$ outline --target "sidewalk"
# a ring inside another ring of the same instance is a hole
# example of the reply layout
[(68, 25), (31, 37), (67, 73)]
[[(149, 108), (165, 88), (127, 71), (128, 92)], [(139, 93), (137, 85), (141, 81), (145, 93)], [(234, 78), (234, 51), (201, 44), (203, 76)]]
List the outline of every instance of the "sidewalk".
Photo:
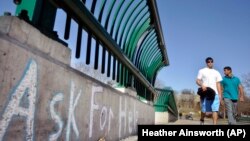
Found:
[[(196, 119), (192, 120), (182, 119), (180, 119), (175, 122), (168, 123), (168, 124), (175, 125), (182, 125), (180, 124), (185, 125), (200, 125), (200, 120)], [(204, 124), (207, 125), (213, 125), (213, 122), (211, 118), (205, 118)], [(227, 120), (225, 119), (218, 119), (218, 125), (227, 125)]]
[[(200, 125), (200, 123), (199, 119), (190, 120), (184, 119), (180, 119), (175, 122), (167, 123), (170, 125)], [(218, 125), (228, 125), (227, 119), (218, 119)], [(205, 118), (205, 120), (204, 124), (207, 125), (213, 125), (213, 122), (211, 118)], [(237, 125), (250, 125), (250, 122), (243, 121), (239, 121), (238, 120)]]
[(136, 136), (131, 136), (125, 139), (119, 140), (122, 141), (137, 141), (138, 139), (138, 137)]

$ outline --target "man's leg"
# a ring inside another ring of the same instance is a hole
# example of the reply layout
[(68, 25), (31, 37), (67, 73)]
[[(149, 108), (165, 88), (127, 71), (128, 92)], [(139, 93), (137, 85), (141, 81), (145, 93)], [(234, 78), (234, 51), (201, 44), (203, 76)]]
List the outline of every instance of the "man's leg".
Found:
[(204, 124), (204, 120), (205, 116), (206, 113), (202, 112), (201, 113), (200, 124), (203, 125)]
[(216, 125), (218, 120), (218, 113), (220, 105), (220, 102), (218, 94), (216, 94), (211, 106), (213, 114), (212, 115), (213, 120), (213, 124)]
[(204, 120), (206, 112), (206, 102), (204, 98), (201, 98), (200, 101), (201, 113), (200, 120), (200, 124), (203, 125), (204, 124)]
[(233, 113), (236, 124), (237, 124), (237, 121), (239, 117), (238, 116), (238, 105), (237, 100), (232, 100), (233, 104)]
[(228, 124), (231, 125), (236, 124), (236, 121), (234, 117), (234, 111), (233, 110), (234, 106), (232, 101), (231, 100), (231, 99), (224, 98), (224, 100), (225, 106), (227, 110)]
[(213, 112), (212, 116), (213, 120), (213, 124), (216, 125), (218, 120), (218, 112)]

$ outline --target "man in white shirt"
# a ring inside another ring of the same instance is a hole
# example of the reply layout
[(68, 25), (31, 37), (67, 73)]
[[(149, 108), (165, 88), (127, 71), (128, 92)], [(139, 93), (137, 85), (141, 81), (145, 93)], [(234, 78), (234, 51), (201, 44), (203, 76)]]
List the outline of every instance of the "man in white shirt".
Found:
[(207, 57), (205, 61), (206, 61), (207, 66), (206, 67), (199, 70), (196, 81), (196, 84), (201, 87), (203, 91), (207, 91), (208, 86), (209, 87), (211, 88), (215, 91), (215, 95), (214, 99), (208, 99), (205, 97), (200, 99), (201, 113), (201, 119), (200, 117), (201, 124), (204, 124), (204, 119), (207, 111), (208, 112), (212, 112), (213, 124), (217, 124), (218, 118), (218, 113), (220, 104), (222, 101), (222, 97), (220, 81), (222, 80), (222, 76), (221, 75), (218, 71), (213, 68), (213, 60), (211, 57)]

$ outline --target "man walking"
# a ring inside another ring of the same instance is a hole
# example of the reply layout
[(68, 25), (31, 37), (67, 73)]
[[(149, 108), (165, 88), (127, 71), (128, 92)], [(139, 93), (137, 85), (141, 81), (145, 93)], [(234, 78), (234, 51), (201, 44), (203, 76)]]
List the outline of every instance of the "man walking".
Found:
[(224, 72), (225, 76), (224, 76), (222, 81), (221, 82), (223, 94), (224, 103), (227, 111), (228, 120), (228, 124), (231, 125), (235, 125), (236, 123), (237, 110), (237, 106), (238, 98), (239, 98), (241, 102), (244, 101), (244, 94), (243, 87), (241, 84), (240, 79), (232, 74), (232, 70), (231, 67), (227, 66), (225, 67), (224, 68)]
[(201, 114), (201, 119), (200, 117), (201, 124), (204, 124), (204, 119), (207, 111), (208, 112), (212, 112), (213, 124), (217, 124), (218, 118), (218, 113), (220, 104), (222, 101), (222, 97), (220, 81), (222, 81), (222, 78), (219, 72), (213, 68), (213, 58), (209, 57), (207, 57), (205, 61), (207, 66), (199, 70), (196, 81), (196, 84), (201, 87), (202, 91), (206, 92), (207, 91), (212, 89), (215, 93), (215, 95), (213, 99), (209, 99), (206, 97), (202, 97), (200, 98)]

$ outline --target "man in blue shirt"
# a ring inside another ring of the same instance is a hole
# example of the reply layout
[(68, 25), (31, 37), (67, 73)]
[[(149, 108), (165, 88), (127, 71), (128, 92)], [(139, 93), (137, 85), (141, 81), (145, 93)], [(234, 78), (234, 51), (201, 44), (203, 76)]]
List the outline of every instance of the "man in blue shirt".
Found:
[(235, 116), (237, 115), (237, 105), (238, 99), (239, 97), (240, 101), (244, 101), (243, 88), (241, 84), (240, 79), (232, 74), (232, 70), (231, 67), (227, 66), (225, 67), (224, 68), (224, 72), (225, 76), (224, 76), (222, 81), (221, 81), (223, 96), (225, 107), (227, 111), (228, 120), (228, 124), (231, 125), (232, 125), (236, 124), (236, 120)]

